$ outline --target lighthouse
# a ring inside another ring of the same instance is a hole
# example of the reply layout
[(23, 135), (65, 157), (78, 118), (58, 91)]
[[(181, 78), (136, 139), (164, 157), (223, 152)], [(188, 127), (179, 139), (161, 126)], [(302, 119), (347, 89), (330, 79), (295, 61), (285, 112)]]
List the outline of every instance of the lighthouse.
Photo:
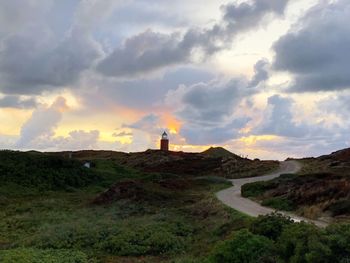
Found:
[(164, 130), (164, 134), (163, 132), (160, 142), (160, 150), (165, 151), (169, 151), (169, 141), (167, 133)]

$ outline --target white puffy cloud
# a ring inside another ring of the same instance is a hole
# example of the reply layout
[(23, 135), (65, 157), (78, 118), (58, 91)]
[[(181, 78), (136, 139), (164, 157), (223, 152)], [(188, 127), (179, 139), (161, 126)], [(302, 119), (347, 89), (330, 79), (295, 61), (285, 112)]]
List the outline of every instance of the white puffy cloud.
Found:
[(279, 95), (275, 95), (268, 98), (268, 108), (264, 115), (265, 117), (262, 124), (257, 129), (259, 134), (263, 134), (283, 136), (288, 137), (304, 137), (309, 136), (311, 126), (307, 125), (304, 123), (298, 123), (294, 120), (293, 107), (294, 102), (291, 98), (285, 97)]
[(14, 147), (18, 149), (30, 149), (53, 150), (72, 150), (91, 149), (97, 146), (99, 135), (99, 131), (95, 130), (87, 132), (82, 130), (72, 131), (65, 137), (55, 137), (55, 130), (58, 126), (62, 118), (64, 111), (69, 110), (64, 97), (58, 97), (49, 107), (42, 106), (35, 110), (32, 115), (22, 126), (19, 139), (17, 141)]
[(55, 101), (50, 107), (43, 107), (39, 108), (33, 112), (31, 118), (27, 122), (23, 124), (20, 134), (20, 138), (16, 144), (18, 148), (24, 148), (31, 144), (35, 140), (39, 138), (46, 138), (54, 136), (54, 130), (62, 118), (62, 111), (67, 108), (66, 101), (63, 97), (58, 97)]

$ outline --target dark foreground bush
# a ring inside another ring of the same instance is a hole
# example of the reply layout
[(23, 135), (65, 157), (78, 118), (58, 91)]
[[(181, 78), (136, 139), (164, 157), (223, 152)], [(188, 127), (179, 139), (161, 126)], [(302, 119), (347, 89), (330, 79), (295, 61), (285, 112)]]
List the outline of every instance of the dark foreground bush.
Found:
[(333, 204), (328, 208), (332, 213), (333, 216), (343, 215), (345, 214), (349, 215), (350, 213), (350, 200), (340, 200)]
[(64, 250), (49, 250), (27, 249), (14, 249), (10, 250), (0, 250), (0, 262), (3, 263), (87, 263), (91, 263), (94, 261), (89, 261), (87, 256), (82, 252), (78, 251)]
[(287, 211), (292, 211), (296, 209), (296, 205), (290, 200), (284, 197), (273, 197), (263, 201), (261, 204), (264, 206), (272, 207), (273, 208), (278, 210)]
[(83, 187), (98, 182), (101, 178), (91, 170), (83, 167), (83, 163), (75, 160), (67, 159), (55, 156), (47, 155), (42, 153), (5, 151), (0, 151), (0, 184), (16, 184), (24, 187), (40, 189), (41, 190), (55, 190), (71, 188), (76, 188)]
[(264, 236), (270, 239), (275, 240), (280, 236), (285, 227), (290, 225), (293, 224), (293, 220), (290, 218), (277, 213), (275, 213), (268, 215), (264, 216), (260, 216), (255, 220), (253, 222), (250, 227), (250, 231), (255, 234)]
[(284, 262), (301, 262), (312, 263), (316, 262), (320, 263), (333, 262), (332, 257), (332, 252), (330, 248), (327, 244), (323, 231), (316, 227), (316, 226), (305, 223), (296, 223), (290, 225), (286, 227), (277, 241), (279, 253)]
[(235, 233), (233, 239), (224, 242), (217, 247), (214, 251), (209, 260), (210, 263), (239, 263), (243, 262), (247, 263), (264, 262), (274, 262), (274, 245), (272, 241), (265, 237), (253, 234), (247, 230), (242, 230)]
[(326, 228), (325, 238), (327, 242), (327, 244), (331, 250), (332, 252), (332, 256), (333, 262), (350, 262), (350, 225), (348, 224), (334, 224)]
[(262, 181), (264, 182), (259, 182), (249, 183), (242, 186), (241, 190), (242, 196), (246, 198), (251, 197), (256, 197), (261, 195), (266, 191), (269, 189), (273, 188), (272, 187), (270, 182), (266, 182)]
[(187, 248), (187, 237), (192, 231), (185, 225), (170, 223), (158, 222), (145, 225), (141, 221), (139, 226), (135, 224), (131, 225), (108, 222), (87, 222), (84, 220), (80, 220), (76, 223), (69, 223), (53, 226), (43, 227), (39, 235), (34, 236), (30, 245), (43, 249), (75, 249), (79, 250), (92, 249), (114, 255), (125, 256), (157, 255), (181, 253)]

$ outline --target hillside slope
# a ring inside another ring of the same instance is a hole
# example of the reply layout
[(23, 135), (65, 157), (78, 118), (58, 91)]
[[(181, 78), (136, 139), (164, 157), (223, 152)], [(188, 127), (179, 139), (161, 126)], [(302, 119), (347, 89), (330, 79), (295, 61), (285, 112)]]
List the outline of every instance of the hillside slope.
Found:
[(93, 163), (103, 160), (108, 160), (114, 162), (119, 165), (124, 166), (138, 170), (142, 172), (165, 173), (180, 175), (202, 176), (207, 175), (212, 175), (230, 178), (234, 178), (256, 176), (261, 174), (270, 172), (278, 168), (279, 163), (274, 161), (264, 161), (247, 159), (230, 152), (223, 148), (211, 148), (201, 153), (176, 152), (172, 151), (166, 152), (158, 150), (148, 150), (143, 152), (129, 153), (125, 153), (109, 151), (87, 151), (52, 153), (53, 154), (67, 157), (71, 153), (72, 158), (80, 160), (87, 160)]
[(306, 158), (297, 160), (304, 165), (298, 175), (285, 175), (269, 182), (257, 183), (245, 186), (243, 191), (246, 196), (255, 198), (263, 202), (261, 204), (283, 210), (292, 210), (296, 211), (301, 215), (315, 219), (319, 217), (333, 217), (340, 220), (350, 218), (350, 149), (344, 149), (333, 153), (315, 158)]
[(71, 187), (77, 188), (89, 185), (97, 182), (101, 179), (97, 174), (90, 170), (83, 167), (83, 163), (77, 160), (69, 159), (37, 152), (0, 151), (0, 180), (1, 188), (5, 190), (6, 185), (13, 184), (25, 187), (34, 188), (42, 190), (50, 190), (65, 189)]

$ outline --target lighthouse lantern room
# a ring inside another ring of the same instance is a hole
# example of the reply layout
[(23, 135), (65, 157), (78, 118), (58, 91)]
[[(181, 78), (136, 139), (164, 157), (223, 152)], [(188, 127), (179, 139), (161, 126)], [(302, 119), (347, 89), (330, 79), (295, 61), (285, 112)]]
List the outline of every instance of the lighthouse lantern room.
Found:
[(164, 134), (163, 132), (162, 137), (160, 143), (160, 150), (165, 151), (169, 151), (169, 141), (167, 133), (164, 130)]

